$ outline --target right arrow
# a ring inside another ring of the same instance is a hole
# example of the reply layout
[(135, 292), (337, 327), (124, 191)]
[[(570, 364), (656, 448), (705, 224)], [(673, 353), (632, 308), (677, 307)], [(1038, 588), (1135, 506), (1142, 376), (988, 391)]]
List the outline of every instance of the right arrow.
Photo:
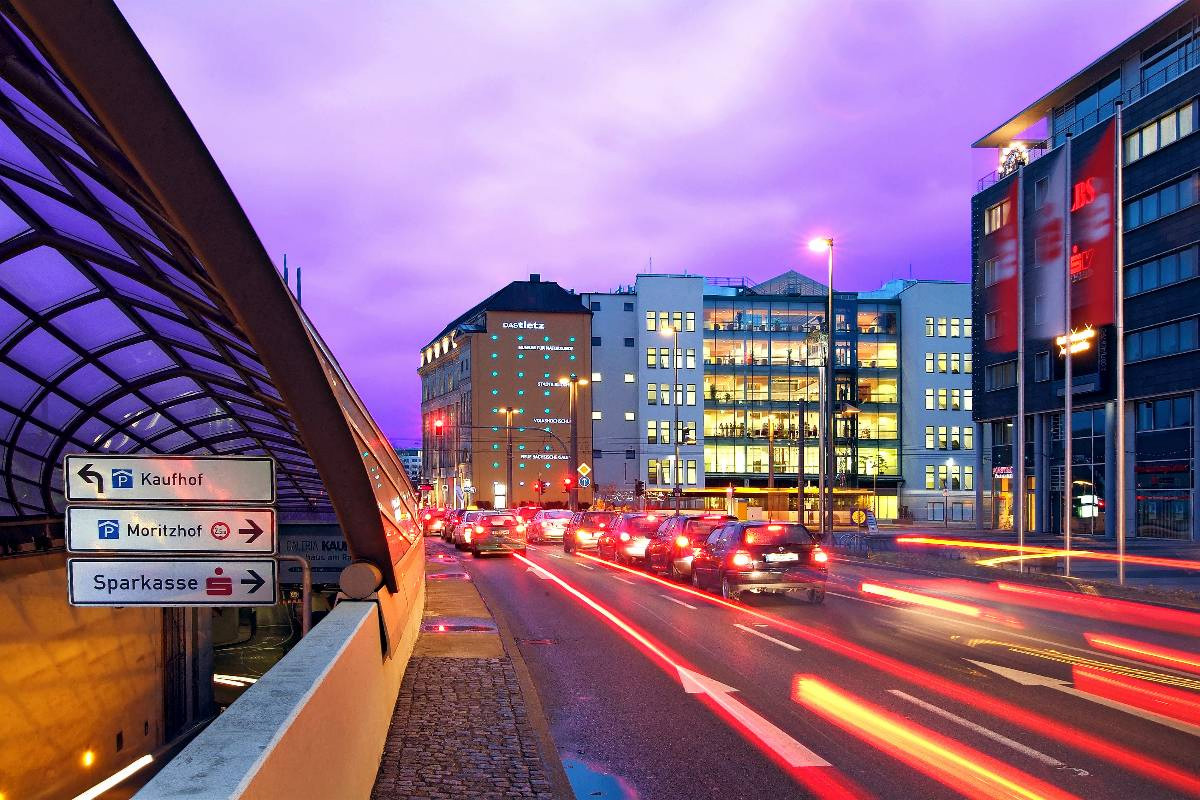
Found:
[(1200, 727), (1144, 709), (1083, 691), (1075, 687), (1069, 681), (968, 659), (970, 663), (1025, 686), (1040, 686), (1048, 688), (1101, 705), (1125, 712), (1192, 735), (1200, 737)]
[(249, 535), (249, 537), (246, 541), (247, 544), (253, 543), (264, 531), (253, 519), (247, 518), (245, 520), (250, 527), (239, 529), (239, 533), (245, 535)]
[(255, 571), (252, 569), (247, 569), (247, 572), (254, 578), (250, 580), (242, 578), (240, 582), (243, 585), (249, 585), (253, 587), (249, 589), (248, 594), (253, 594), (267, 582)]
[(88, 463), (83, 466), (76, 474), (85, 481), (88, 485), (95, 483), (97, 486), (97, 494), (104, 494), (104, 487), (103, 478), (101, 474), (92, 468), (94, 464)]

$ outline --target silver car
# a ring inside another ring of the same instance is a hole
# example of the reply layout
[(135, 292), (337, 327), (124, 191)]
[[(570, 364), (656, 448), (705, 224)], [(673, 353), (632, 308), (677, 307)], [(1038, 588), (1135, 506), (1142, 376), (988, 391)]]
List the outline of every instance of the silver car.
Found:
[(451, 535), (451, 540), (457, 549), (464, 550), (469, 547), (469, 537), (465, 535), (468, 531), (472, 530), (479, 519), (489, 512), (481, 510), (473, 510), (465, 512), (458, 524), (455, 527)]
[(556, 542), (562, 542), (567, 527), (572, 517), (572, 511), (561, 509), (544, 509), (537, 512), (530, 522), (528, 541), (533, 542), (549, 541)]

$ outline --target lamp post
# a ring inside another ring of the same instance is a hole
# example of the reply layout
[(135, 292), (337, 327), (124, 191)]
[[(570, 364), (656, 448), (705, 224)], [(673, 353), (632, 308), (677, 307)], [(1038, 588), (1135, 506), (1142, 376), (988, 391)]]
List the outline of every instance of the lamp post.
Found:
[(828, 334), (826, 352), (826, 373), (824, 377), (827, 401), (825, 413), (827, 417), (825, 421), (826, 440), (822, 443), (825, 448), (823, 461), (824, 467), (822, 471), (828, 473), (828, 478), (825, 482), (829, 492), (829, 496), (822, 511), (821, 532), (832, 532), (833, 526), (832, 480), (835, 469), (834, 457), (835, 449), (835, 434), (833, 425), (834, 395), (835, 384), (833, 371), (834, 353), (834, 334), (835, 326), (833, 296), (833, 256), (834, 238), (828, 236), (815, 238), (809, 242), (810, 250), (817, 252), (826, 251), (828, 265), (827, 290), (826, 328)]
[(569, 506), (572, 511), (578, 511), (578, 482), (577, 478), (578, 462), (578, 406), (577, 399), (578, 387), (588, 385), (588, 379), (580, 378), (573, 373), (568, 376), (560, 378), (558, 384), (569, 387), (570, 430), (569, 465), (569, 476), (571, 480), (569, 492)]
[(512, 419), (514, 414), (519, 413), (519, 410), (514, 408), (500, 407), (496, 412), (505, 415), (506, 439), (506, 482), (505, 486), (506, 508), (514, 508), (513, 464)]
[(671, 393), (671, 397), (674, 410), (674, 433), (673, 440), (674, 444), (673, 481), (674, 486), (675, 510), (676, 515), (681, 514), (681, 492), (680, 431), (679, 408), (682, 399), (682, 388), (679, 383), (679, 362), (681, 355), (679, 348), (679, 329), (672, 326), (661, 329), (662, 336), (673, 337), (672, 357), (673, 373), (673, 381)]

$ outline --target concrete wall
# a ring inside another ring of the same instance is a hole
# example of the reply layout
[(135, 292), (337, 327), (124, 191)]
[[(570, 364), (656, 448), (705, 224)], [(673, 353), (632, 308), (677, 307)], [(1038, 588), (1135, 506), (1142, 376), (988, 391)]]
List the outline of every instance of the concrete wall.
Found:
[[(639, 463), (636, 457), (641, 423), (636, 414), (638, 407), (638, 329), (635, 305), (636, 298), (633, 294), (590, 293), (582, 295), (584, 303), (592, 309), (592, 380), (591, 389), (593, 410), (601, 413), (601, 418), (592, 420), (594, 447), (589, 459), (594, 472), (594, 482), (598, 492), (607, 494), (613, 491), (632, 492), (635, 480), (640, 477)], [(624, 382), (626, 373), (636, 376), (632, 382)], [(626, 459), (626, 453), (634, 450), (634, 458)], [(634, 419), (626, 419), (626, 413), (633, 413)]]
[(409, 550), (397, 565), (398, 593), (381, 592), (378, 601), (343, 601), (302, 641), (177, 756), (136, 795), (137, 800), (225, 799), (272, 800), (279, 798), (368, 798), (374, 783), (400, 683), (418, 633), (424, 604), (424, 548), (422, 542)]
[[(67, 604), (65, 553), (51, 553), (0, 559), (0, 781), (0, 793), (11, 799), (72, 797), (161, 745), (163, 736), (162, 653), (162, 610), (73, 608)], [(90, 767), (83, 766), (82, 755), (90, 749), (96, 758)], [(118, 733), (123, 740), (120, 751), (116, 746)]]

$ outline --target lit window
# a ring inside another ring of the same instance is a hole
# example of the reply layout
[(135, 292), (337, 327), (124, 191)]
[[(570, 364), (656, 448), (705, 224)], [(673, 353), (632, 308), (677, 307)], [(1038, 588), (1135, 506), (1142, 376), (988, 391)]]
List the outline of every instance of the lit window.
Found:
[(593, 410), (591, 415), (593, 420), (597, 420), (597, 421), (602, 419), (602, 411), (598, 410)]
[(591, 380), (594, 384), (602, 381), (602, 377), (601, 373), (597, 372), (593, 372), (591, 376)]
[(960, 318), (951, 318), (950, 320), (949, 335), (952, 337), (960, 337)]
[(948, 359), (946, 353), (937, 353), (937, 372), (945, 374), (948, 370)]
[(623, 414), (626, 421), (635, 421), (636, 415), (634, 411), (627, 411)]
[(934, 404), (935, 392), (934, 388), (925, 388), (925, 406), (926, 410), (934, 410), (935, 406)]
[(993, 233), (1007, 223), (1009, 215), (1009, 201), (1005, 200), (1000, 203), (987, 208), (984, 212), (984, 231), (985, 235)]
[(948, 318), (942, 317), (937, 319), (937, 335), (940, 337), (946, 337), (948, 332)]
[(646, 311), (645, 317), (646, 319), (646, 330), (651, 332), (656, 330), (657, 327), (656, 322), (656, 311)]
[(935, 357), (933, 353), (927, 352), (925, 355), (925, 373), (934, 373)]
[(933, 317), (925, 317), (925, 336), (930, 337), (934, 336), (935, 328), (935, 323)]
[(657, 368), (657, 349), (652, 347), (646, 349), (646, 368), (653, 369)]
[(636, 375), (633, 373), (624, 373), (624, 383), (636, 383)]
[(685, 325), (684, 330), (687, 332), (695, 332), (695, 312), (686, 312), (685, 317)]

